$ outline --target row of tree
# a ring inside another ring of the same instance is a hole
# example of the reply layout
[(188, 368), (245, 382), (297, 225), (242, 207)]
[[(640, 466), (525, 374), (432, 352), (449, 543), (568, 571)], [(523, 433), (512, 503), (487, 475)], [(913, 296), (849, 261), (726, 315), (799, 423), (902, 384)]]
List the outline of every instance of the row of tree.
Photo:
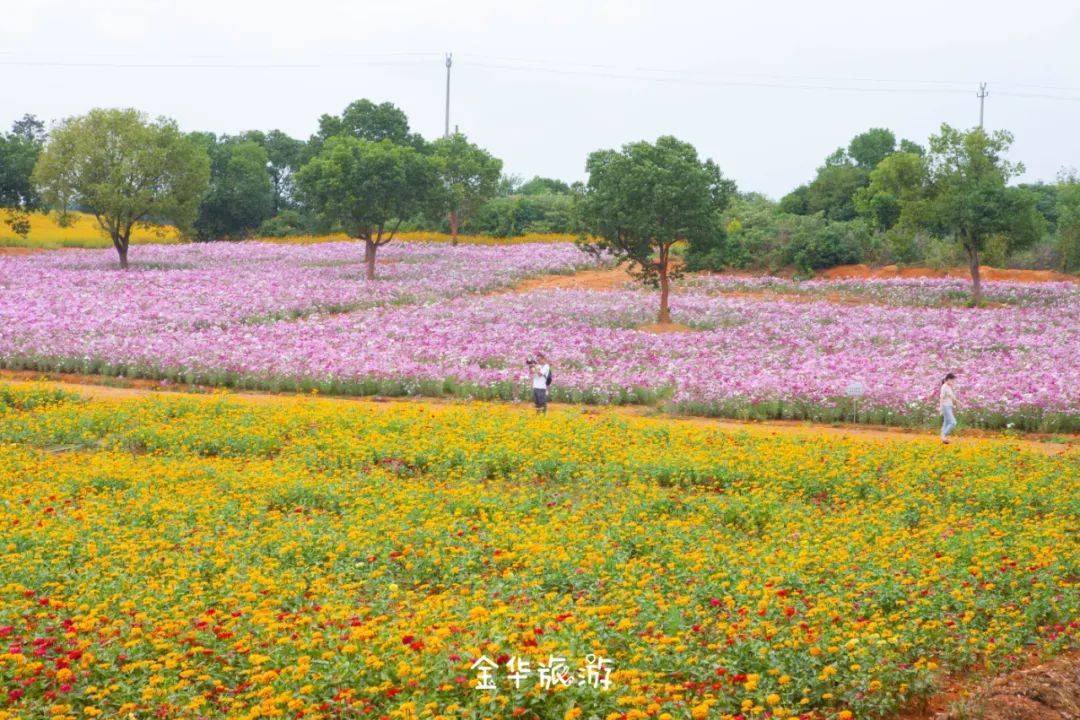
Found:
[(150, 119), (136, 110), (101, 109), (62, 121), (46, 135), (43, 123), (30, 116), (16, 123), (11, 132), (0, 139), (0, 203), (9, 210), (8, 222), (19, 232), (27, 232), (26, 212), (48, 207), (63, 212), (76, 209), (92, 213), (117, 248), (121, 266), (126, 268), (130, 235), (138, 223), (170, 223), (202, 240), (245, 238), (262, 228), (276, 234), (340, 230), (365, 241), (372, 275), (376, 248), (390, 241), (403, 222), (433, 223), (445, 215), (455, 242), (459, 226), (500, 189), (502, 162), (458, 133), (430, 142), (410, 131), (405, 113), (392, 105), (361, 100), (350, 104), (340, 116), (323, 115), (317, 133), (303, 143), (278, 130), (222, 136), (201, 132), (184, 134), (169, 118)]
[[(586, 165), (590, 176), (580, 204), (585, 249), (612, 254), (636, 268), (642, 279), (660, 288), (659, 322), (669, 322), (668, 298), (670, 277), (684, 268), (719, 270), (757, 265), (773, 241), (786, 265), (815, 269), (862, 260), (868, 247), (888, 237), (909, 238), (924, 235), (955, 244), (966, 257), (972, 280), (972, 304), (982, 304), (980, 263), (991, 244), (1000, 243), (1013, 250), (1025, 248), (1045, 237), (1052, 223), (1067, 269), (1080, 266), (1080, 177), (1065, 174), (1056, 186), (1015, 186), (1008, 184), (1024, 168), (1005, 158), (1013, 137), (1005, 131), (986, 133), (981, 127), (962, 132), (946, 124), (930, 139), (926, 149), (905, 139), (898, 144), (890, 130), (874, 129), (855, 137), (848, 147), (832, 153), (813, 181), (774, 203), (755, 195), (740, 195), (711, 160), (700, 161), (692, 146), (669, 137), (591, 154)], [(686, 242), (686, 266), (672, 263), (672, 250)], [(765, 226), (770, 232), (754, 236), (750, 231)]]
[(642, 279), (661, 289), (660, 322), (668, 321), (669, 280), (683, 266), (672, 262), (677, 246), (686, 245), (686, 268), (749, 267), (773, 256), (782, 264), (813, 269), (864, 259), (868, 247), (920, 235), (954, 243), (965, 252), (972, 274), (974, 303), (981, 302), (980, 262), (989, 245), (1003, 242), (1014, 249), (1030, 245), (1050, 228), (1072, 248), (1080, 247), (1080, 184), (1070, 175), (1055, 186), (1010, 186), (1010, 181), (1023, 167), (1004, 159), (1012, 138), (1007, 132), (959, 131), (944, 124), (926, 148), (879, 128), (863, 133), (828, 157), (814, 179), (775, 203), (754, 194), (740, 194), (712, 160), (701, 160), (692, 146), (670, 137), (592, 153), (587, 160), (588, 182), (572, 185), (539, 177), (527, 183), (501, 175), (502, 162), (460, 134), (429, 142), (410, 130), (405, 114), (393, 105), (362, 100), (350, 104), (341, 115), (323, 115), (316, 133), (305, 143), (278, 131), (223, 136), (183, 132), (169, 119), (152, 120), (135, 110), (98, 110), (60, 122), (49, 134), (35, 118), (24, 118), (0, 139), (0, 203), (13, 210), (12, 225), (24, 222), (18, 213), (41, 207), (90, 212), (112, 239), (124, 268), (133, 227), (141, 223), (170, 223), (203, 239), (236, 238), (253, 232), (342, 231), (364, 243), (368, 277), (374, 277), (377, 249), (392, 240), (401, 228), (446, 223), (455, 238), (462, 223), (493, 234), (513, 234), (536, 227), (580, 234), (584, 248), (628, 261)]

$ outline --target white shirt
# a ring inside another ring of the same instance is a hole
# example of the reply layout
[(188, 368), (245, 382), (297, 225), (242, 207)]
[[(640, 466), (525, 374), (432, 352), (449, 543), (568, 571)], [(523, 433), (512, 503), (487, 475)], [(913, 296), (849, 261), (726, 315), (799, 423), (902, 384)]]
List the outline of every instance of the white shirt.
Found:
[(534, 365), (534, 371), (532, 383), (533, 389), (547, 389), (547, 376), (550, 371), (549, 365), (544, 364), (542, 365)]
[(954, 391), (949, 383), (943, 383), (940, 392), (939, 397), (940, 407), (943, 408), (947, 407), (951, 408), (956, 398)]

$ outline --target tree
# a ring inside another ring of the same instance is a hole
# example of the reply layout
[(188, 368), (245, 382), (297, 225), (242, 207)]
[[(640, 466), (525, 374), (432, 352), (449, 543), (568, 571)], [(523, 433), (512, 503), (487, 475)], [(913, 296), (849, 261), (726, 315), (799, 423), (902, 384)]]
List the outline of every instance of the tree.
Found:
[(669, 296), (670, 280), (679, 270), (671, 266), (671, 248), (679, 241), (706, 241), (716, 230), (720, 214), (735, 192), (734, 182), (723, 178), (718, 167), (710, 160), (700, 161), (694, 147), (671, 136), (662, 136), (653, 144), (645, 141), (624, 145), (621, 150), (599, 150), (589, 155), (586, 165), (589, 176), (582, 202), (582, 216), (585, 233), (578, 242), (582, 249), (597, 255), (610, 255), (620, 262), (627, 262), (638, 279), (660, 289), (659, 323), (670, 323)]
[(533, 179), (523, 184), (517, 189), (517, 193), (523, 195), (554, 194), (569, 194), (571, 190), (570, 186), (566, 183), (557, 179), (534, 176)]
[(201, 136), (206, 145), (211, 167), (209, 187), (200, 204), (194, 227), (201, 240), (244, 237), (248, 236), (273, 214), (274, 187), (268, 167), (269, 162), (266, 150), (257, 142), (239, 137), (223, 137), (218, 139), (211, 134)]
[(892, 131), (884, 128), (873, 128), (854, 137), (849, 144), (847, 154), (856, 165), (866, 170), (873, 170), (881, 161), (894, 152), (896, 144), (896, 138)]
[(854, 206), (858, 214), (872, 221), (876, 229), (884, 231), (894, 227), (900, 220), (904, 207), (917, 200), (922, 191), (926, 174), (923, 159), (920, 155), (907, 152), (896, 152), (881, 160), (870, 173), (868, 185), (856, 191), (853, 197)]
[(29, 230), (28, 212), (40, 208), (41, 199), (31, 180), (32, 173), (45, 140), (44, 124), (34, 116), (29, 114), (13, 123), (11, 132), (0, 136), (0, 206), (7, 210), (6, 222), (18, 234), (25, 236)]
[(441, 138), (432, 143), (433, 157), (444, 187), (453, 244), (457, 244), (459, 223), (464, 223), (483, 202), (496, 194), (503, 162), (474, 144), (469, 143), (465, 135), (456, 133), (448, 137)]
[(1059, 178), (1057, 197), (1057, 225), (1058, 247), (1061, 255), (1062, 269), (1070, 272), (1080, 270), (1080, 176), (1074, 171), (1067, 173), (1063, 172)]
[(350, 236), (364, 241), (367, 279), (374, 279), (377, 248), (390, 243), (403, 219), (432, 210), (442, 199), (443, 194), (436, 165), (431, 159), (409, 147), (398, 145), (387, 139), (377, 142), (349, 137), (331, 137), (320, 152), (296, 174), (297, 186), (302, 196), (323, 224), (339, 228)]
[(319, 130), (309, 143), (309, 151), (312, 156), (319, 153), (329, 137), (344, 136), (377, 142), (384, 140), (421, 150), (424, 146), (424, 139), (417, 134), (409, 132), (408, 118), (404, 112), (390, 102), (378, 104), (366, 99), (360, 99), (349, 104), (340, 116), (325, 114), (319, 118)]
[(862, 167), (849, 163), (840, 164), (828, 164), (819, 169), (817, 177), (808, 187), (806, 199), (809, 213), (822, 212), (827, 220), (844, 221), (854, 219), (856, 215), (853, 198), (856, 191), (868, 183), (868, 172)]
[(809, 191), (809, 185), (802, 184), (779, 200), (778, 209), (782, 212), (799, 215), (805, 215), (810, 213), (808, 197)]
[(240, 136), (246, 140), (250, 140), (259, 144), (266, 153), (268, 161), (267, 169), (274, 187), (273, 207), (272, 211), (275, 216), (284, 210), (294, 208), (294, 187), (293, 176), (303, 163), (307, 146), (304, 141), (296, 139), (277, 129), (266, 133), (259, 131), (249, 131)]
[(919, 223), (934, 232), (950, 235), (960, 243), (968, 257), (972, 283), (972, 304), (978, 306), (982, 301), (980, 270), (980, 254), (984, 251), (987, 239), (996, 234), (1012, 235), (1026, 240), (1031, 231), (1030, 213), (1037, 213), (1035, 196), (1018, 188), (1007, 188), (1009, 178), (1023, 171), (1022, 165), (1004, 160), (1003, 155), (1012, 143), (1012, 135), (1004, 130), (988, 134), (980, 128), (962, 132), (943, 123), (939, 134), (930, 138), (927, 171), (927, 197), (916, 210)]
[(75, 205), (86, 208), (113, 242), (122, 270), (128, 267), (128, 248), (133, 227), (140, 224), (171, 222), (183, 233), (194, 222), (199, 202), (209, 181), (209, 159), (196, 140), (181, 133), (174, 121), (164, 118), (151, 121), (143, 114), (133, 109), (95, 109), (85, 115), (64, 120), (53, 131), (35, 167), (33, 178), (47, 204), (63, 213)]

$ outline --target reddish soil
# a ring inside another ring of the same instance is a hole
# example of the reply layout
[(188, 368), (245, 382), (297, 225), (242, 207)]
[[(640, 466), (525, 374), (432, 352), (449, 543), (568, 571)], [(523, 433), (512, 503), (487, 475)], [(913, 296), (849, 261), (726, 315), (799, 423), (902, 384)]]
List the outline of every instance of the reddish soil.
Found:
[(1073, 650), (1053, 660), (1041, 663), (1036, 655), (1031, 657), (1022, 669), (988, 678), (965, 676), (947, 679), (941, 691), (915, 707), (904, 710), (897, 716), (897, 720), (1080, 720), (1080, 650)]
[(525, 280), (514, 286), (512, 292), (521, 293), (537, 290), (556, 289), (577, 289), (605, 291), (610, 290), (616, 290), (632, 280), (631, 276), (622, 268), (604, 270), (587, 270), (565, 275), (554, 274), (542, 276)]
[[(895, 265), (873, 268), (863, 264), (834, 267), (820, 272), (822, 277), (828, 279), (933, 278), (948, 278), (969, 279), (971, 274), (967, 268), (958, 267), (945, 270), (938, 270), (920, 267), (909, 267), (901, 268)], [(1051, 271), (1035, 270), (1003, 269), (986, 266), (979, 266), (982, 279), (990, 281), (1039, 282), (1066, 281), (1080, 283), (1080, 277)]]
[(19, 256), (32, 254), (42, 252), (43, 249), (27, 247), (14, 247), (0, 246), (0, 256)]

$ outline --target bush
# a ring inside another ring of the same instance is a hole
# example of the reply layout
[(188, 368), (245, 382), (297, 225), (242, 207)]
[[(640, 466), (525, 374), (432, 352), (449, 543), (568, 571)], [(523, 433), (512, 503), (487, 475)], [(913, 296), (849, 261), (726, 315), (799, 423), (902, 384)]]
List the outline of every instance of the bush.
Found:
[(261, 237), (283, 237), (306, 234), (309, 230), (299, 212), (292, 210), (284, 210), (277, 215), (263, 222), (257, 230), (257, 235)]
[(490, 234), (505, 237), (533, 233), (571, 233), (575, 231), (574, 212), (574, 196), (565, 194), (542, 193), (533, 195), (515, 195), (495, 198), (484, 204), (468, 222), (465, 226), (470, 232)]
[(803, 224), (792, 233), (790, 242), (787, 247), (787, 253), (791, 263), (801, 270), (809, 271), (862, 262), (867, 254), (867, 249), (871, 241), (871, 233), (866, 223), (860, 220), (831, 222), (823, 220), (820, 216), (813, 216), (820, 222)]
[(1063, 264), (1063, 257), (1059, 243), (1050, 239), (1046, 239), (1022, 251), (1014, 253), (1008, 257), (1006, 264), (1008, 268), (1039, 270), (1059, 270)]

